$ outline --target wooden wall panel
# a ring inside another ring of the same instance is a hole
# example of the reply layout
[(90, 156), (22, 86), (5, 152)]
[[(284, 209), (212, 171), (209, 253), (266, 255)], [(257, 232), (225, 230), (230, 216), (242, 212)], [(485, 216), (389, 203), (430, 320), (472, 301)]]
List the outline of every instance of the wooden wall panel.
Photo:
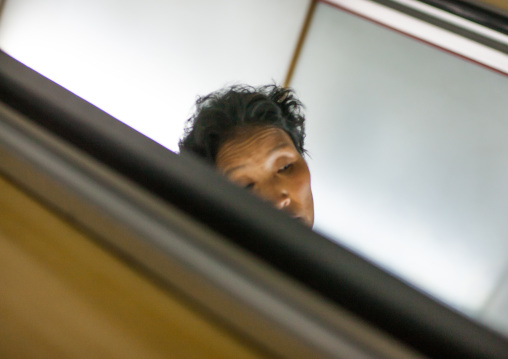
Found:
[(208, 318), (201, 315), (179, 297), (160, 288), (100, 246), (70, 224), (25, 194), (12, 184), (0, 177), (0, 358), (232, 358), (256, 358), (262, 355), (257, 349), (242, 341)]

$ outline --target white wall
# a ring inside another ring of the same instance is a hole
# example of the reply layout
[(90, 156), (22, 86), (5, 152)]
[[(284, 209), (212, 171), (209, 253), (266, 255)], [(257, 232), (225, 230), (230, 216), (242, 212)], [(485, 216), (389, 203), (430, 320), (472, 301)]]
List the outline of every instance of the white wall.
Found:
[(177, 1), (155, 0), (92, 0), (82, 1), (60, 0), (7, 0), (0, 23), (0, 47), (7, 53), (134, 128), (173, 150), (177, 150), (177, 142), (182, 133), (184, 121), (190, 114), (197, 95), (204, 95), (229, 83), (247, 83), (255, 85), (274, 81), (283, 82), (303, 21), (310, 0), (195, 0)]
[(447, 303), (479, 317), (492, 296), (508, 265), (508, 222), (505, 217), (508, 212), (508, 77), (502, 75), (328, 5), (319, 4), (292, 83), (307, 107), (307, 143), (311, 156), (310, 164), (315, 191), (316, 213), (315, 228), (373, 259), (401, 277), (415, 284)]

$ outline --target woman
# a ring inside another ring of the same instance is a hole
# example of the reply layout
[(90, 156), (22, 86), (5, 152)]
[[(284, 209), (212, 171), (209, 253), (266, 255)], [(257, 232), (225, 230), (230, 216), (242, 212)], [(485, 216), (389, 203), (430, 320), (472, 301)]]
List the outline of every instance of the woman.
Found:
[(198, 99), (195, 114), (188, 120), (184, 137), (180, 142), (180, 152), (191, 152), (210, 162), (223, 174), (233, 182), (252, 191), (261, 198), (270, 202), (278, 209), (282, 210), (312, 228), (314, 220), (314, 211), (309, 169), (304, 158), (304, 118), (301, 101), (296, 99), (292, 90), (272, 85), (257, 87), (238, 85), (220, 90)]

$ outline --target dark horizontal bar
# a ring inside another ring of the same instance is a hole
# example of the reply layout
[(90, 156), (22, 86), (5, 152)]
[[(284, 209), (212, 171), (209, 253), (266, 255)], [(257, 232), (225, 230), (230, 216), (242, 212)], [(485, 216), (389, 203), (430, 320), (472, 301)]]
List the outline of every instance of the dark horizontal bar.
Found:
[(0, 100), (41, 126), (154, 194), (176, 206), (210, 228), (262, 259), (269, 265), (285, 273), (337, 304), (426, 355), (435, 358), (508, 358), (508, 342), (506, 338), (435, 301), (364, 259), (321, 236), (226, 181), (212, 169), (193, 158), (176, 155), (95, 107), (1, 52), (0, 57)]
[(495, 12), (485, 7), (482, 7), (465, 1), (457, 0), (418, 0), (428, 4), (481, 25), (491, 29), (508, 35), (508, 17), (501, 13)]

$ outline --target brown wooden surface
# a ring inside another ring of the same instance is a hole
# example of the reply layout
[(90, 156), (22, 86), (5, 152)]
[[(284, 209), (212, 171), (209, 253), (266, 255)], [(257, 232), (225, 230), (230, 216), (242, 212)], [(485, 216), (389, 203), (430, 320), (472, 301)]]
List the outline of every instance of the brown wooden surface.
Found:
[(181, 299), (156, 286), (141, 274), (99, 246), (84, 234), (37, 202), (0, 176), (0, 358), (254, 358), (262, 356), (255, 349), (199, 313), (185, 303)]
[(508, 0), (477, 0), (478, 3), (483, 3), (492, 6), (497, 7), (505, 11), (508, 11)]

